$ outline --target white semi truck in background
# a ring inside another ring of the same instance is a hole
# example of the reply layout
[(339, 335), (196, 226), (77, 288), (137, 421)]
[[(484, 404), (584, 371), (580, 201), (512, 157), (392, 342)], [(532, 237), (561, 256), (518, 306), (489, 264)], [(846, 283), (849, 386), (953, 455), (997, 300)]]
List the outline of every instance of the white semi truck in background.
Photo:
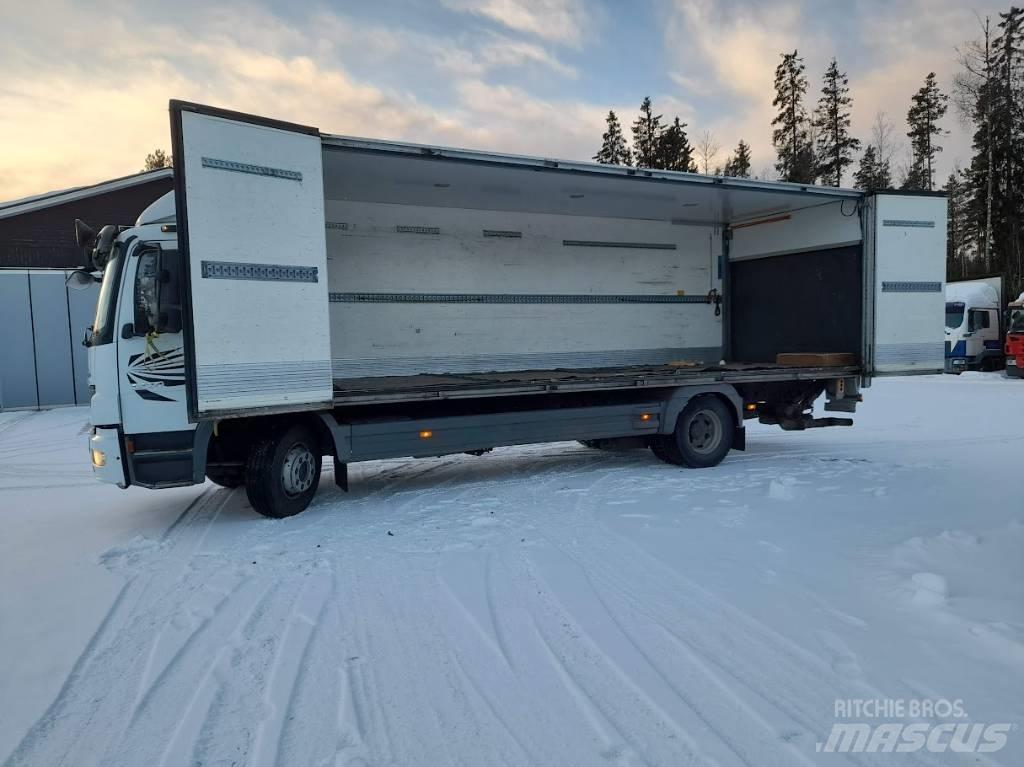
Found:
[(945, 294), (946, 298), (945, 342), (946, 372), (959, 373), (965, 370), (994, 370), (1002, 367), (1004, 363), (1004, 299), (1003, 276), (993, 275), (988, 277), (947, 282)]
[(89, 345), (93, 466), (98, 478), (118, 485), (162, 488), (211, 481), (230, 487), (244, 485), (253, 509), (274, 518), (301, 512), (314, 496), (325, 456), (333, 462), (335, 483), (347, 489), (347, 464), (371, 459), (481, 452), (497, 446), (564, 440), (647, 446), (663, 461), (691, 467), (714, 467), (732, 449), (744, 449), (746, 417), (792, 429), (851, 424), (847, 417), (814, 417), (811, 406), (824, 393), (826, 410), (852, 414), (872, 376), (942, 371), (946, 201), (941, 195), (880, 193), (575, 162), (334, 136), (312, 128), (176, 101), (170, 103), (176, 190), (153, 204), (133, 226), (77, 227), (93, 262), (81, 281), (102, 270), (102, 286)]

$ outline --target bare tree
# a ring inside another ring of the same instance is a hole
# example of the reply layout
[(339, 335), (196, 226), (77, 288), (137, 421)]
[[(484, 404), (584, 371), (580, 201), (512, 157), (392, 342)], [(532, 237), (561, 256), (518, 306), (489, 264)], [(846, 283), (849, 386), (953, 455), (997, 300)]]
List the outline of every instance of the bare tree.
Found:
[(876, 114), (871, 130), (871, 145), (875, 147), (877, 160), (880, 165), (890, 164), (897, 149), (897, 144), (893, 137), (895, 127), (884, 110), (879, 110)]
[(988, 17), (983, 20), (976, 14), (981, 30), (981, 38), (968, 41), (956, 48), (957, 57), (961, 70), (953, 78), (952, 98), (960, 123), (966, 127), (974, 124), (979, 97), (985, 85), (990, 82), (992, 77), (993, 57), (991, 42), (990, 21)]
[(714, 133), (709, 130), (704, 130), (698, 138), (696, 145), (696, 152), (701, 161), (702, 171), (705, 175), (709, 174), (709, 170), (712, 162), (719, 153), (721, 146)]

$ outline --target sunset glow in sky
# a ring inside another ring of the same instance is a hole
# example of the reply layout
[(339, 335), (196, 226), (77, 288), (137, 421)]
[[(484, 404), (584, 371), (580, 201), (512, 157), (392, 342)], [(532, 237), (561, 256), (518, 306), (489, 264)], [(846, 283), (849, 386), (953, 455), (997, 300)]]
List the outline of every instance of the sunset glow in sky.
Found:
[[(813, 101), (829, 58), (834, 54), (851, 78), (855, 133), (866, 140), (876, 112), (884, 109), (897, 125), (897, 139), (906, 146), (904, 120), (910, 97), (932, 69), (947, 90), (957, 66), (955, 47), (978, 35), (978, 15), (995, 14), (1004, 4), (978, 0), (974, 7), (959, 0), (779, 0), (655, 0), (632, 3), (557, 0), (422, 0), (316, 3), (258, 0), (248, 3), (67, 2), (0, 0), (0, 201), (138, 172), (146, 154), (158, 146), (169, 150), (168, 99), (179, 98), (314, 125), (322, 131), (587, 160), (598, 148), (606, 112), (613, 107), (627, 124), (643, 96), (650, 95), (667, 120), (678, 113), (693, 135), (709, 128), (721, 142), (720, 163), (742, 137), (753, 146), (755, 174), (774, 163), (771, 136), (773, 70), (782, 51), (798, 48), (806, 59)], [(969, 134), (950, 107), (940, 172), (970, 161)]]

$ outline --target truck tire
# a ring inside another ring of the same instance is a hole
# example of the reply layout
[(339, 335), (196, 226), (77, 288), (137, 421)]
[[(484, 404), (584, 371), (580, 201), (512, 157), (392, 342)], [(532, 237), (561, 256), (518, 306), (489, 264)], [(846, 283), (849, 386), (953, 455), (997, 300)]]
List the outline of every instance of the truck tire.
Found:
[(674, 431), (670, 434), (653, 436), (651, 443), (652, 450), (659, 459), (668, 463), (696, 468), (708, 468), (720, 463), (732, 447), (735, 428), (733, 417), (725, 403), (714, 395), (703, 395), (694, 398), (688, 403), (678, 417)]
[(311, 430), (302, 425), (295, 425), (257, 442), (252, 446), (245, 469), (245, 481), (247, 497), (253, 509), (262, 515), (273, 518), (284, 518), (300, 513), (308, 506), (316, 492), (321, 472), (321, 458), (316, 440)]
[(245, 482), (245, 466), (208, 466), (206, 474), (207, 478), (213, 483), (225, 488), (233, 489), (242, 486)]

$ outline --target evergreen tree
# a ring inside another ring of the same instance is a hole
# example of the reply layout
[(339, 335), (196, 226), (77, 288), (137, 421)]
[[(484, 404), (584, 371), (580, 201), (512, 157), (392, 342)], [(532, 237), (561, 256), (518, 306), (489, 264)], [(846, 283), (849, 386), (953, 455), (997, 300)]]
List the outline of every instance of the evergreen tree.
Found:
[(934, 72), (927, 74), (924, 84), (912, 98), (912, 103), (907, 115), (908, 130), (907, 134), (911, 141), (913, 161), (906, 183), (914, 185), (905, 188), (929, 190), (934, 189), (934, 156), (943, 149), (934, 140), (946, 133), (938, 124), (947, 111), (948, 96), (939, 90)]
[(725, 176), (744, 178), (750, 178), (751, 160), (750, 146), (745, 141), (741, 139), (738, 144), (733, 156), (728, 159), (723, 170)]
[(775, 97), (772, 105), (778, 109), (778, 114), (773, 120), (773, 142), (777, 155), (776, 169), (781, 180), (808, 183), (813, 183), (814, 173), (812, 157), (814, 149), (809, 146), (807, 113), (804, 103), (808, 86), (803, 60), (795, 49), (792, 53), (784, 53), (775, 73)]
[(157, 148), (145, 158), (143, 171), (150, 171), (159, 169), (172, 167), (172, 158), (163, 149)]
[(879, 160), (878, 151), (874, 145), (868, 145), (860, 159), (859, 166), (854, 176), (853, 184), (856, 188), (871, 191), (892, 188), (891, 173), (888, 162)]
[(901, 170), (901, 179), (899, 185), (900, 190), (907, 191), (929, 191), (928, 169), (921, 157), (913, 156), (910, 165)]
[(662, 132), (661, 119), (663, 115), (654, 115), (650, 98), (645, 96), (640, 107), (640, 113), (636, 121), (632, 124), (633, 148), (636, 166), (640, 168), (657, 168), (659, 159), (658, 152), (660, 139)]
[(1011, 290), (1019, 291), (1024, 285), (1024, 144), (1024, 15), (1024, 9), (1015, 6), (1000, 14), (999, 35), (994, 42), (994, 76), (989, 97), (991, 101), (989, 108), (992, 130), (992, 148), (991, 159), (993, 180), (992, 197), (991, 269), (1007, 274)]
[(947, 237), (947, 279), (958, 279), (968, 275), (968, 264), (974, 252), (974, 244), (971, 229), (969, 204), (970, 192), (969, 177), (957, 167), (948, 177), (944, 190), (948, 196)]
[(817, 162), (817, 174), (823, 182), (835, 186), (841, 186), (844, 169), (853, 163), (853, 155), (860, 149), (860, 141), (850, 135), (850, 108), (852, 101), (850, 97), (847, 74), (838, 70), (837, 61), (833, 58), (823, 77), (822, 92), (814, 118), (814, 125), (818, 132), (816, 144)]
[(673, 122), (662, 132), (658, 138), (656, 149), (656, 167), (664, 169), (691, 172), (696, 172), (696, 168), (693, 158), (693, 151), (685, 130), (688, 124), (680, 122), (679, 118), (675, 117)]
[(957, 107), (961, 117), (975, 124), (972, 145), (974, 156), (965, 174), (969, 192), (967, 205), (970, 227), (977, 244), (977, 250), (984, 273), (992, 272), (992, 240), (995, 179), (994, 149), (995, 137), (993, 107), (995, 91), (995, 59), (992, 41), (990, 20), (987, 16), (982, 25), (983, 39), (969, 42), (958, 53), (963, 70), (953, 78)]
[(602, 164), (619, 165), (631, 165), (632, 159), (632, 154), (625, 140), (620, 123), (614, 111), (610, 110), (606, 119), (607, 127), (602, 137), (602, 143), (601, 147), (593, 159)]

